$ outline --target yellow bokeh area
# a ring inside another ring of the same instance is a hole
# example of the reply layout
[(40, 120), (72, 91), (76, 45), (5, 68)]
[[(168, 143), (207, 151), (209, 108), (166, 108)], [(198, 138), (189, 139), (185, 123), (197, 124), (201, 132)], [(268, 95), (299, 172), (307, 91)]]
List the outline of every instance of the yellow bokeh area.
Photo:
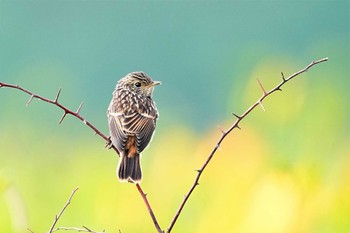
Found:
[[(346, 114), (342, 109), (346, 101), (327, 81), (314, 83), (305, 76), (289, 83), (281, 93), (276, 93), (264, 102), (265, 112), (259, 107), (241, 124), (242, 130), (235, 129), (224, 141), (203, 174), (198, 186), (189, 200), (174, 228), (174, 232), (235, 232), (241, 233), (330, 232), (344, 232), (349, 229), (350, 199), (349, 146), (345, 142), (350, 138), (338, 137)], [(7, 168), (1, 170), (0, 189), (2, 196), (0, 203), (0, 226), (3, 232), (21, 232), (29, 226), (39, 232), (44, 232), (49, 228), (54, 216), (62, 207), (74, 187), (81, 187), (60, 222), (59, 226), (86, 226), (98, 230), (102, 228), (112, 232), (154, 232), (154, 225), (139, 194), (133, 184), (118, 183), (114, 171), (118, 158), (110, 151), (104, 149), (100, 139), (86, 135), (76, 140), (65, 140), (63, 133), (44, 139), (31, 128), (19, 135), (1, 135), (1, 141), (7, 146), (1, 150), (13, 156), (6, 158)], [(220, 127), (225, 129), (235, 121), (233, 116), (207, 132), (200, 134), (188, 127), (180, 125), (167, 128), (156, 134), (151, 146), (144, 152), (142, 157), (144, 179), (142, 184), (161, 226), (166, 228), (197, 174), (195, 170), (201, 167), (221, 135)], [(260, 90), (253, 77), (246, 85), (246, 97), (245, 104), (252, 103)], [(267, 63), (262, 63), (256, 69), (255, 73), (273, 74), (266, 67), (272, 67)], [(64, 131), (78, 122), (71, 119), (67, 121), (67, 125), (56, 129)], [(337, 119), (328, 120), (329, 115), (323, 114), (326, 109), (336, 115)], [(269, 89), (279, 78), (270, 81), (261, 79)], [(25, 143), (31, 136), (34, 141), (30, 144)], [(313, 105), (320, 99), (323, 105)], [(28, 160), (36, 160), (35, 165), (30, 164)], [(52, 152), (50, 159), (44, 156)], [(18, 148), (18, 141), (24, 146)], [(326, 124), (320, 129), (319, 123)], [(304, 129), (309, 127), (312, 132)]]
[[(159, 113), (155, 134), (150, 144), (142, 153), (141, 161), (143, 177), (141, 185), (162, 229), (166, 231), (203, 165), (225, 131), (237, 120), (233, 113), (241, 115), (262, 96), (259, 80), (267, 92), (283, 81), (281, 71), (286, 78), (314, 61), (329, 56), (329, 61), (311, 67), (308, 71), (288, 82), (259, 105), (224, 139), (207, 166), (172, 230), (175, 233), (350, 233), (350, 144), (349, 1), (76, 1), (13, 1), (1, 0), (0, 5), (0, 82), (16, 84), (53, 100), (58, 89), (63, 88), (58, 102), (73, 110), (84, 100), (80, 114), (108, 137), (107, 108), (116, 82), (128, 72), (144, 70), (155, 80), (162, 81), (162, 85), (155, 87), (154, 97)], [(113, 233), (157, 232), (141, 196), (134, 184), (119, 182), (116, 173), (119, 158), (114, 151), (105, 148), (105, 141), (82, 122), (68, 114), (62, 124), (57, 124), (64, 111), (35, 98), (27, 108), (26, 103), (30, 96), (18, 90), (0, 87), (0, 233), (48, 232), (55, 218), (66, 202), (73, 189), (79, 188), (55, 227), (87, 227), (95, 231)]]
[[(331, 232), (335, 229), (342, 232), (349, 227), (348, 217), (350, 212), (349, 148), (344, 139), (338, 138), (338, 142), (332, 141), (341, 126), (340, 122), (332, 122), (323, 129), (313, 128), (313, 132), (302, 131), (311, 116), (300, 116), (307, 112), (312, 100), (306, 100), (301, 104), (292, 105), (290, 110), (279, 109), (273, 110), (276, 106), (293, 102), (293, 87), (286, 86), (287, 97), (282, 100), (275, 96), (265, 106), (267, 112), (257, 109), (241, 124), (242, 130), (235, 129), (223, 142), (203, 174), (198, 186), (190, 198), (174, 228), (174, 232), (249, 232), (258, 233), (269, 232), (273, 233), (292, 232)], [(27, 226), (39, 232), (47, 231), (54, 216), (62, 207), (74, 187), (79, 186), (80, 188), (60, 221), (60, 226), (80, 226), (85, 225), (96, 230), (106, 229), (110, 232), (154, 232), (153, 223), (139, 194), (133, 184), (119, 183), (114, 175), (118, 158), (110, 151), (104, 149), (100, 139), (86, 135), (77, 140), (65, 140), (62, 132), (53, 138), (44, 138), (33, 136), (42, 145), (29, 150), (31, 145), (24, 143), (25, 148), (18, 147), (18, 141), (23, 142), (30, 137), (30, 130), (14, 140), (14, 135), (2, 135), (1, 139), (7, 147), (1, 151), (14, 155), (6, 160), (7, 168), (1, 171), (0, 185), (2, 196), (0, 203), (1, 229), (5, 232), (21, 232)], [(142, 160), (144, 177), (142, 184), (162, 228), (166, 228), (197, 174), (195, 170), (200, 168), (222, 134), (219, 128), (225, 129), (235, 121), (233, 116), (209, 131), (199, 134), (190, 128), (180, 125), (165, 129), (155, 135), (151, 145), (143, 154)], [(342, 111), (333, 105), (342, 101), (332, 89), (327, 84), (323, 89), (333, 96), (325, 108), (338, 112), (339, 119), (344, 119)], [(306, 98), (317, 99), (322, 97), (317, 94), (318, 88), (309, 90)], [(59, 129), (64, 131), (77, 122), (71, 119)], [(57, 160), (44, 158), (47, 153), (57, 154)], [(300, 81), (301, 88), (306, 85), (305, 80), (295, 80), (294, 89)], [(283, 158), (289, 156), (288, 147), (293, 147), (293, 158)], [(275, 116), (272, 112), (285, 111), (285, 121), (283, 115)], [(29, 165), (28, 160), (36, 159), (35, 166)], [(288, 127), (297, 128), (301, 134), (297, 134)], [(329, 136), (318, 135), (326, 131)], [(313, 138), (316, 138), (322, 142), (314, 142)], [(52, 149), (44, 145), (55, 145)], [(290, 114), (294, 121), (287, 118)], [(286, 93), (277, 93), (281, 97)], [(318, 106), (313, 111), (317, 113)], [(249, 80), (247, 87), (251, 85)]]

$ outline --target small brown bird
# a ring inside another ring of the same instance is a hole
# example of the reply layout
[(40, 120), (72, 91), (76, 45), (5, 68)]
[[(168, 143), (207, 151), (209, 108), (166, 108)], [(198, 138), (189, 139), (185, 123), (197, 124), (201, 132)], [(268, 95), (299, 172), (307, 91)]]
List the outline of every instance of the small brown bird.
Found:
[(155, 103), (152, 99), (153, 88), (161, 82), (154, 81), (144, 72), (132, 72), (119, 80), (113, 93), (113, 96), (107, 112), (111, 139), (112, 144), (116, 147), (119, 152), (121, 157), (118, 166), (117, 173), (120, 181), (127, 181), (135, 183), (139, 183), (142, 177), (142, 173), (140, 163), (140, 155), (150, 142), (156, 126), (156, 121), (158, 117), (158, 112)]

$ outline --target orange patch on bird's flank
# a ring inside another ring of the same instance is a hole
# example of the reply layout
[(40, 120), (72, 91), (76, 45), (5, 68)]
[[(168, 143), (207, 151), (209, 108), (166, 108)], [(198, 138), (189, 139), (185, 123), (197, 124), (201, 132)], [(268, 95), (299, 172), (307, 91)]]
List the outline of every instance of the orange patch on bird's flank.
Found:
[(137, 152), (135, 151), (137, 150), (136, 145), (135, 137), (133, 136), (129, 136), (127, 141), (126, 148), (126, 149), (130, 150), (129, 151), (127, 156), (130, 158), (134, 157)]

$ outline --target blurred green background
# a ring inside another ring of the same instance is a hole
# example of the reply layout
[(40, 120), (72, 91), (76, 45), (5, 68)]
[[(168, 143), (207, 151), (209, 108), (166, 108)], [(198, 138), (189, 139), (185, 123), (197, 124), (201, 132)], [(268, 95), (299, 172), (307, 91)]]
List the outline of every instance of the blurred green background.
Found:
[[(163, 85), (157, 88), (154, 95), (160, 114), (156, 133), (151, 144), (143, 153), (143, 187), (163, 229), (167, 228), (185, 194), (194, 180), (195, 172), (202, 164), (220, 136), (219, 127), (226, 129), (234, 122), (231, 112), (241, 114), (262, 94), (255, 79), (260, 79), (268, 90), (281, 81), (280, 71), (288, 75), (303, 68), (313, 60), (329, 56), (329, 61), (318, 65), (286, 85), (283, 89), (264, 102), (266, 113), (259, 108), (243, 121), (241, 131), (235, 131), (226, 139), (203, 175), (199, 187), (195, 190), (172, 232), (294, 233), (350, 232), (349, 55), (349, 1), (85, 1), (14, 1), (0, 0), (0, 81), (19, 85), (52, 99), (60, 86), (62, 90), (60, 101), (74, 110), (84, 100), (84, 107), (80, 113), (107, 135), (108, 131), (105, 113), (117, 80), (129, 72), (143, 70), (156, 80), (162, 81)], [(63, 111), (35, 99), (28, 107), (24, 106), (29, 96), (16, 90), (0, 88), (0, 232), (43, 232), (48, 231), (54, 218), (66, 201), (73, 188), (80, 186), (79, 190), (57, 226), (87, 226), (92, 229), (110, 232), (156, 232), (153, 223), (139, 194), (133, 185), (118, 182), (114, 171), (119, 160), (113, 152), (104, 148), (104, 141), (78, 120), (68, 116), (59, 127), (57, 123)]]

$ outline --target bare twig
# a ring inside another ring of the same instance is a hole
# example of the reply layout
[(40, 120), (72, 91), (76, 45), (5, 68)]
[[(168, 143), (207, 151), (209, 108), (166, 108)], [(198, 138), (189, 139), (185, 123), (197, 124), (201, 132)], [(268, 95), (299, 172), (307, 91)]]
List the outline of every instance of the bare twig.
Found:
[(60, 218), (65, 210), (69, 204), (70, 204), (71, 200), (76, 192), (79, 188), (78, 187), (74, 189), (68, 199), (66, 203), (61, 210), (58, 215), (56, 215), (54, 220), (49, 231), (48, 232), (48, 233), (52, 233), (54, 230), (54, 228)]
[(236, 121), (234, 122), (232, 126), (225, 131), (222, 131), (222, 134), (218, 141), (214, 147), (205, 161), (201, 168), (197, 170), (197, 175), (192, 185), (189, 190), (185, 196), (178, 209), (167, 230), (167, 233), (170, 233), (189, 198), (196, 187), (199, 183), (199, 180), (203, 172), (213, 157), (222, 142), (225, 138), (232, 130), (236, 128), (240, 129), (239, 124), (252, 110), (256, 108), (256, 106), (261, 105), (264, 110), (266, 109), (262, 106), (262, 102), (266, 97), (270, 95), (276, 91), (280, 90), (283, 85), (295, 77), (305, 72), (314, 65), (324, 62), (328, 60), (328, 58), (324, 58), (319, 60), (311, 62), (310, 64), (303, 69), (293, 74), (286, 78), (282, 72), (282, 81), (274, 88), (267, 92), (264, 90), (263, 86), (259, 80), (258, 81), (260, 87), (263, 93), (261, 97), (250, 107), (241, 115), (232, 114), (237, 117)]
[[(0, 88), (5, 87), (16, 89), (17, 89), (30, 95), (30, 97), (26, 105), (27, 106), (31, 103), (34, 98), (38, 99), (56, 106), (63, 110), (64, 112), (58, 123), (61, 124), (64, 119), (65, 119), (66, 115), (71, 115), (77, 118), (89, 127), (94, 131), (94, 134), (97, 134), (102, 138), (109, 144), (110, 144), (110, 139), (93, 125), (93, 124), (88, 121), (82, 116), (80, 115), (80, 111), (82, 107), (83, 103), (80, 104), (76, 111), (74, 111), (68, 108), (63, 105), (58, 101), (61, 93), (61, 87), (58, 91), (54, 99), (55, 100), (51, 100), (42, 96), (36, 94), (28, 90), (23, 88), (18, 85), (14, 85), (1, 82), (0, 83)], [(116, 148), (112, 145), (109, 146), (114, 149), (119, 156), (119, 153)]]
[(59, 214), (55, 216), (54, 222), (53, 222), (51, 227), (48, 233), (50, 233), (62, 230), (67, 231), (87, 232), (94, 233), (105, 233), (104, 229), (102, 232), (92, 230), (85, 226), (81, 227), (83, 228), (73, 227), (59, 227), (55, 228), (56, 225), (58, 221), (61, 217), (63, 213), (70, 203), (74, 195), (79, 188), (78, 187), (73, 190), (66, 203), (63, 207)]
[(136, 186), (141, 196), (142, 196), (143, 200), (147, 207), (149, 213), (158, 232), (159, 233), (164, 233), (159, 225), (152, 209), (149, 203), (147, 198), (147, 194), (144, 193), (140, 185), (137, 182)]
[(105, 233), (105, 231), (104, 230), (100, 232), (101, 231), (95, 231), (88, 228), (84, 226), (82, 227), (84, 228), (72, 227), (59, 227), (55, 228), (52, 232), (63, 230), (61, 231), (72, 231), (83, 232), (98, 233)]

